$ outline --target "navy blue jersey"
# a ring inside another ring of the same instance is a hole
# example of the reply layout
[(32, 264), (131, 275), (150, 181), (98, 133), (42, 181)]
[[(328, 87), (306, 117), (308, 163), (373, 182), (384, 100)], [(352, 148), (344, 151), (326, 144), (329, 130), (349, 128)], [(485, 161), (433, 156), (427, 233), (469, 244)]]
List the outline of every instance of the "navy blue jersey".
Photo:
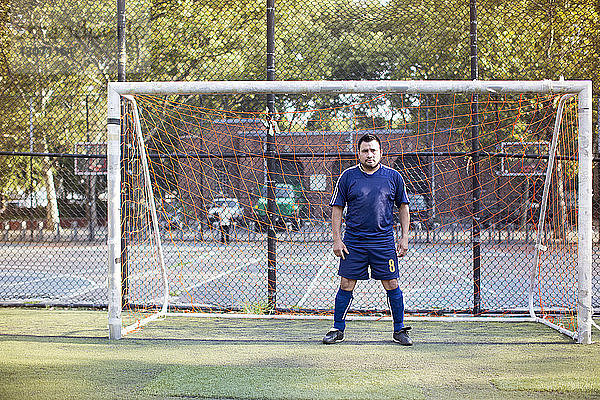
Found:
[(347, 207), (345, 220), (346, 226), (345, 240), (372, 240), (377, 241), (393, 239), (393, 210), (394, 204), (398, 207), (404, 203), (409, 203), (403, 179), (398, 171), (383, 165), (373, 174), (366, 174), (358, 164), (357, 166), (346, 169), (339, 178), (330, 201), (330, 206), (336, 206)]

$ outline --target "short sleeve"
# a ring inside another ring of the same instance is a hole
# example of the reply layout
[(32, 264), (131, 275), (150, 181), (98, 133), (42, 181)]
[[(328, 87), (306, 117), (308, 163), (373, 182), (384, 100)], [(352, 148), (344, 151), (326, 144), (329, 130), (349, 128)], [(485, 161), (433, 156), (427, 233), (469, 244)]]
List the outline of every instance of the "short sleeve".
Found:
[(338, 179), (333, 191), (332, 197), (329, 204), (331, 206), (336, 206), (345, 207), (347, 200), (347, 188), (348, 190), (347, 181), (347, 171), (344, 171)]
[(395, 198), (394, 200), (397, 207), (400, 207), (401, 204), (408, 204), (409, 200), (406, 191), (404, 180), (400, 174), (401, 173), (397, 173)]

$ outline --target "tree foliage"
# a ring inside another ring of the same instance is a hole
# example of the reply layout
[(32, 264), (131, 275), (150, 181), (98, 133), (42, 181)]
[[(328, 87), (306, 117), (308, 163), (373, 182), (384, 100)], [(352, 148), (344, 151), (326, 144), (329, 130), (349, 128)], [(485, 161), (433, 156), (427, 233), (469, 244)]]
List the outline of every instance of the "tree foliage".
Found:
[[(43, 0), (0, 0), (0, 119), (0, 149), (7, 151), (33, 151), (72, 152), (77, 141), (104, 141), (106, 112), (102, 101), (96, 101), (86, 114), (85, 97), (103, 99), (107, 82), (117, 77), (117, 48), (116, 3), (112, 0), (78, 0), (66, 3)], [(469, 79), (469, 3), (457, 0), (316, 0), (309, 2), (278, 0), (275, 11), (275, 65), (277, 80), (390, 79)], [(260, 0), (127, 0), (127, 80), (261, 80), (266, 78), (266, 1)], [(478, 3), (478, 40), (480, 79), (593, 79), (598, 89), (600, 34), (600, 6), (597, 0), (484, 0)], [(205, 96), (185, 99), (194, 104), (240, 111), (265, 109), (265, 96), (233, 96), (219, 99)], [(356, 98), (327, 97), (277, 96), (278, 111), (337, 107)], [(28, 175), (1, 173), (0, 187), (15, 190), (30, 186)], [(29, 165), (16, 159), (0, 158), (0, 170), (7, 171)], [(36, 158), (32, 170), (40, 186), (47, 164)], [(359, 108), (359, 114), (374, 117), (377, 127), (390, 122), (370, 114), (370, 110)], [(335, 125), (322, 126), (327, 119), (314, 115), (321, 129), (337, 129)], [(390, 100), (390, 108), (401, 110), (405, 100)], [(66, 181), (69, 168), (60, 167), (58, 182)], [(397, 111), (398, 124), (411, 115)]]

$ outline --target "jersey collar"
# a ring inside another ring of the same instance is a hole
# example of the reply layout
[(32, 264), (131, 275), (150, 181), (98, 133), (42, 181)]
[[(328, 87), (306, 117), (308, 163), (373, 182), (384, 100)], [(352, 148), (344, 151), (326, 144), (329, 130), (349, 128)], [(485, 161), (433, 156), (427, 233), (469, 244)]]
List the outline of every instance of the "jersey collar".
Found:
[(381, 163), (378, 164), (378, 168), (375, 171), (371, 172), (370, 173), (365, 171), (360, 163), (359, 162), (358, 166), (361, 171), (366, 174), (370, 176), (371, 176), (380, 170), (382, 167)]

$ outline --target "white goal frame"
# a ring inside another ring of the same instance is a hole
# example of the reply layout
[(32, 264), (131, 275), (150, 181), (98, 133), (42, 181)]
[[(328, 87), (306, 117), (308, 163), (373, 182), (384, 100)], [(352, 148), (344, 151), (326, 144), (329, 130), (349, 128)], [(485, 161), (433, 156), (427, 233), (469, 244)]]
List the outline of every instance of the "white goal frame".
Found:
[[(578, 116), (579, 132), (578, 145), (579, 169), (578, 206), (577, 319), (578, 331), (573, 334), (536, 315), (530, 296), (529, 312), (531, 317), (523, 320), (542, 322), (570, 336), (579, 343), (588, 344), (592, 342), (592, 242), (592, 81), (399, 81), (212, 81), (190, 82), (109, 82), (108, 87), (108, 126), (107, 131), (108, 206), (108, 326), (110, 339), (118, 339), (135, 327), (123, 328), (121, 316), (122, 309), (121, 264), (121, 208), (120, 203), (121, 181), (121, 97), (141, 94), (154, 95), (181, 94), (384, 94), (439, 94), (464, 93), (468, 94), (551, 93), (578, 96)], [(489, 320), (491, 318), (476, 318), (442, 317), (435, 320)], [(151, 319), (167, 314), (168, 296), (165, 294), (165, 301), (160, 312), (154, 315)], [(536, 260), (541, 243), (536, 243)], [(516, 319), (508, 317), (508, 321)], [(532, 270), (532, 284), (534, 279)]]

